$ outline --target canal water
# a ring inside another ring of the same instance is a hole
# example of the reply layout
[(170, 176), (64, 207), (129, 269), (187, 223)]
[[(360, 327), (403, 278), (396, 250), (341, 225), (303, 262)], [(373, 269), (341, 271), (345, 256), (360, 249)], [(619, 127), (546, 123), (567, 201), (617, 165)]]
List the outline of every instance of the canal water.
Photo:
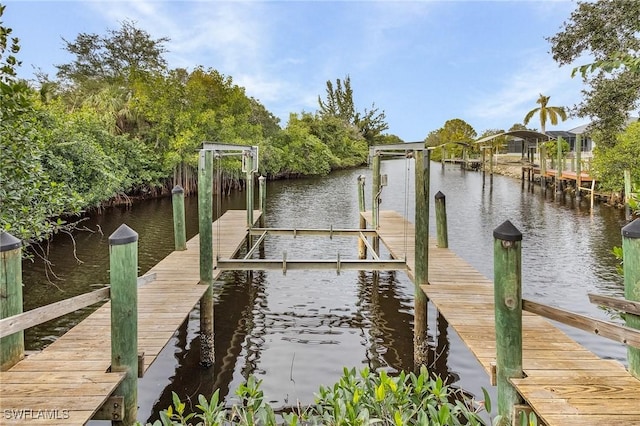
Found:
[[(335, 383), (345, 367), (384, 369), (392, 373), (413, 368), (413, 284), (401, 272), (382, 272), (377, 276), (371, 272), (337, 271), (270, 271), (249, 273), (225, 273), (215, 285), (215, 365), (209, 369), (200, 368), (197, 306), (139, 384), (139, 420), (146, 421), (171, 403), (171, 392), (195, 401), (198, 394), (210, 395), (216, 388), (231, 402), (238, 386), (251, 374), (261, 380), (266, 399), (277, 409), (311, 403), (319, 386)], [(552, 190), (545, 195), (538, 186), (521, 185), (520, 180), (499, 176), (492, 177), (431, 163), (431, 231), (435, 233), (433, 197), (438, 190), (446, 195), (450, 248), (489, 278), (493, 278), (493, 229), (508, 219), (523, 233), (523, 297), (602, 319), (620, 320), (588, 302), (588, 292), (621, 297), (624, 289), (610, 248), (621, 244), (620, 230), (624, 223), (624, 213), (600, 204), (591, 211), (587, 200), (578, 203), (569, 197), (555, 200)], [(173, 250), (171, 199), (143, 201), (128, 208), (110, 209), (81, 223), (88, 231), (76, 233), (73, 239), (61, 233), (46, 248), (52, 271), (39, 260), (24, 263), (25, 310), (93, 290), (108, 283), (108, 236), (123, 222), (139, 233), (140, 276)], [(333, 173), (329, 177), (268, 182), (267, 189), (266, 227), (356, 228), (358, 224), (357, 175), (366, 176), (367, 209), (370, 205), (371, 171), (365, 168)], [(483, 388), (491, 389), (487, 376), (454, 332), (448, 328), (430, 305), (428, 327), (432, 367), (449, 382), (481, 398)], [(357, 240), (346, 238), (273, 236), (265, 240), (265, 258), (310, 259), (357, 258)], [(388, 176), (388, 185), (383, 189), (381, 209), (395, 210), (414, 221), (414, 169), (412, 160), (383, 160), (381, 170)], [(93, 310), (89, 307), (77, 315), (64, 317), (25, 332), (29, 350), (41, 349)], [(620, 344), (560, 325), (567, 333), (602, 357), (625, 361), (626, 349)], [(187, 239), (197, 234), (197, 199), (193, 197), (186, 199)], [(244, 194), (223, 197), (221, 210), (244, 208)]]

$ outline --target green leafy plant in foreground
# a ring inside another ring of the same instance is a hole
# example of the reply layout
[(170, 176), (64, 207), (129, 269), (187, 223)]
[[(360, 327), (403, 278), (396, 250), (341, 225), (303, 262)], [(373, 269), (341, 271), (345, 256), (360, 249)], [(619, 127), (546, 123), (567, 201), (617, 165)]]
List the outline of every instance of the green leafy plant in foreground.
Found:
[[(485, 403), (478, 403), (462, 392), (447, 385), (438, 377), (430, 377), (426, 368), (422, 368), (419, 374), (401, 372), (398, 376), (390, 376), (383, 370), (373, 373), (367, 368), (360, 371), (345, 368), (343, 376), (333, 386), (320, 388), (313, 405), (277, 416), (271, 406), (265, 402), (263, 392), (259, 389), (261, 382), (252, 377), (235, 392), (241, 401), (228, 409), (219, 398), (219, 390), (208, 400), (200, 394), (195, 412), (186, 413), (186, 404), (173, 392), (173, 405), (160, 413), (160, 418), (152, 426), (199, 425), (203, 426), (226, 425), (330, 425), (368, 425), (375, 424), (400, 426), (409, 425), (485, 425), (479, 414), (482, 410), (491, 411), (489, 395), (484, 391)], [(500, 424), (500, 416), (493, 419), (493, 424)]]

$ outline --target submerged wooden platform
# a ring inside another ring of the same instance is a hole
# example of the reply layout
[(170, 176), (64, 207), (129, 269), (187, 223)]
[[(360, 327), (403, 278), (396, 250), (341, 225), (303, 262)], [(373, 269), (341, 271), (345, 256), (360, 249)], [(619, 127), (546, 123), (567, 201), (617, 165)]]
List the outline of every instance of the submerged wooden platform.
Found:
[[(0, 372), (0, 424), (49, 424), (82, 425), (91, 419), (123, 379), (124, 373), (108, 373), (111, 362), (110, 321), (110, 303), (107, 302), (84, 320), (39, 353), (29, 356), (4, 373)], [(156, 275), (153, 281), (138, 288), (138, 353), (144, 353), (142, 372), (147, 370), (201, 298), (208, 286), (199, 285), (199, 238), (196, 236), (187, 242), (187, 251), (174, 251), (146, 273)], [(243, 243), (247, 234), (246, 210), (229, 210), (214, 224), (214, 256), (229, 257), (236, 253)], [(258, 221), (260, 213), (255, 211), (254, 220)], [(222, 272), (214, 270), (214, 280)]]
[[(631, 376), (620, 362), (600, 358), (576, 342), (546, 319), (531, 313), (523, 312), (523, 369), (527, 378), (512, 381), (522, 396), (544, 423), (550, 426), (593, 425), (640, 425), (640, 381)], [(496, 349), (493, 283), (448, 249), (438, 248), (432, 239), (429, 248), (429, 285), (420, 287), (481, 364), (487, 373), (491, 374), (491, 364), (496, 360)], [(394, 257), (407, 259), (409, 276), (413, 279), (412, 272), (415, 266), (414, 245), (414, 227), (395, 211), (381, 211), (378, 233), (383, 243)], [(367, 212), (362, 215), (371, 223), (371, 213)]]

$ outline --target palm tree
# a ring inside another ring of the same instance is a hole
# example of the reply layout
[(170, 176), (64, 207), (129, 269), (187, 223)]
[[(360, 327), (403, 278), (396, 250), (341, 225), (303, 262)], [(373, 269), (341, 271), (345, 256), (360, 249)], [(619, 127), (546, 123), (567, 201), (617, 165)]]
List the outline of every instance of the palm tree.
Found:
[(568, 117), (564, 107), (547, 106), (550, 96), (545, 96), (541, 94), (536, 102), (540, 107), (535, 108), (527, 113), (523, 121), (524, 125), (527, 125), (531, 118), (537, 113), (539, 113), (541, 126), (541, 133), (545, 133), (545, 126), (548, 118), (552, 125), (557, 125), (559, 116), (563, 122)]

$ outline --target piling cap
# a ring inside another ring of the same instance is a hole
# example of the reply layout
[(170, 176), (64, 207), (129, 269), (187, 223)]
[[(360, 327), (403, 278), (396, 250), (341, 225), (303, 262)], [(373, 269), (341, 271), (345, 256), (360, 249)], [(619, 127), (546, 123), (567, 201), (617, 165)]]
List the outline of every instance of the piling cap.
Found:
[(505, 241), (522, 241), (522, 233), (508, 220), (501, 224), (501, 225), (494, 229), (493, 233), (494, 239), (499, 239)]
[(445, 197), (445, 195), (440, 191), (438, 191), (435, 195), (435, 199), (444, 199)]
[(0, 252), (10, 251), (21, 247), (23, 243), (19, 239), (8, 233), (4, 231), (0, 231)]
[(633, 221), (622, 228), (622, 236), (626, 238), (634, 238), (632, 239), (640, 238), (640, 218), (638, 218)]
[(176, 185), (172, 190), (172, 194), (184, 193), (184, 189), (180, 185)]
[(138, 241), (138, 234), (125, 224), (122, 224), (119, 228), (110, 235), (109, 240), (109, 245), (122, 245), (127, 244)]

